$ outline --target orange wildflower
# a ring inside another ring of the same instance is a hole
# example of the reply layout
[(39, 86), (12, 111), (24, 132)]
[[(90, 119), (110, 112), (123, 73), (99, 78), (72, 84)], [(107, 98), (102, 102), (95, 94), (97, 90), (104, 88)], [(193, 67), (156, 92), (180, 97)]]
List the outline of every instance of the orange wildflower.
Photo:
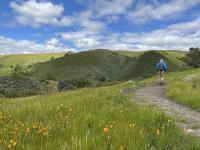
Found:
[(108, 128), (104, 128), (104, 132), (106, 133), (110, 130)]

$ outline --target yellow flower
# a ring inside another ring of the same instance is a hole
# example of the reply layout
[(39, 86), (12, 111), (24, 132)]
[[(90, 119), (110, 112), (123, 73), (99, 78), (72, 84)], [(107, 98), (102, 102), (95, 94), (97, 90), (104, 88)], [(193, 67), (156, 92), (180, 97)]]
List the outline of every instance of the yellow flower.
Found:
[(41, 133), (43, 131), (40, 129), (39, 128), (38, 133)]
[(124, 150), (124, 149), (123, 145), (120, 145), (120, 150)]
[(15, 128), (15, 131), (18, 132), (19, 130), (19, 128)]
[(11, 148), (11, 144), (10, 145), (9, 143), (8, 148)]
[(104, 132), (106, 133), (110, 130), (108, 128), (104, 128)]
[(156, 135), (159, 135), (160, 134), (160, 130), (158, 128), (156, 131)]
[(29, 135), (30, 131), (30, 128), (27, 128), (26, 130), (26, 134), (27, 132)]
[(18, 142), (13, 142), (13, 147), (15, 147), (17, 143)]
[(13, 140), (10, 140), (10, 143), (13, 143)]

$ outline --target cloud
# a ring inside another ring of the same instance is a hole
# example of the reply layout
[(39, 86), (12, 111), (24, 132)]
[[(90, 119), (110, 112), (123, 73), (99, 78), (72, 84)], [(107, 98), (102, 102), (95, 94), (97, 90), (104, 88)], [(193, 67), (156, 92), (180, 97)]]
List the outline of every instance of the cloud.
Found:
[(81, 31), (77, 32), (72, 32), (58, 33), (57, 35), (61, 36), (64, 40), (70, 41), (78, 48), (84, 50), (88, 49), (92, 49), (96, 48), (100, 46), (99, 38), (94, 32), (94, 34), (90, 32), (84, 31)]
[(63, 45), (64, 44), (60, 43), (58, 39), (54, 38), (48, 40), (43, 43), (42, 44), (27, 40), (16, 40), (11, 38), (3, 37), (5, 36), (0, 36), (0, 54), (5, 54), (22, 53), (50, 53), (59, 52), (72, 51), (76, 51), (73, 49)]
[(45, 1), (29, 0), (27, 1), (12, 2), (11, 1), (10, 6), (16, 13), (16, 20), (19, 24), (24, 25), (29, 25), (34, 27), (38, 27), (42, 25), (47, 25), (47, 24), (59, 26), (70, 26), (72, 23), (72, 19), (69, 15), (68, 17), (66, 16), (63, 17), (62, 14), (64, 12), (64, 8), (62, 5), (52, 4), (51, 2)]
[(200, 18), (197, 18), (197, 19), (183, 23), (179, 23), (172, 25), (169, 26), (164, 29), (158, 29), (150, 32), (138, 33), (125, 33), (123, 36), (122, 34), (120, 39), (122, 42), (131, 43), (137, 45), (139, 45), (139, 47), (145, 47), (149, 50), (152, 46), (155, 49), (179, 49), (186, 50), (190, 47), (192, 46), (196, 47), (200, 47), (200, 42), (199, 44), (200, 38), (200, 31), (199, 33), (200, 28), (199, 23), (200, 25)]
[(155, 2), (151, 4), (143, 2), (138, 4), (140, 5), (136, 6), (134, 10), (128, 12), (127, 18), (133, 22), (134, 23), (139, 24), (144, 23), (151, 20), (161, 20), (174, 17), (193, 7), (200, 3), (200, 0), (171, 0), (167, 3), (161, 3), (161, 1), (155, 0), (153, 1)]
[(86, 6), (87, 7), (87, 11), (90, 11), (90, 18), (96, 19), (103, 18), (104, 18), (107, 23), (111, 23), (116, 22), (120, 19), (120, 17), (127, 14), (128, 10), (130, 10), (132, 5), (133, 5), (136, 0), (75, 0), (82, 4)]
[(96, 10), (94, 10), (98, 16), (104, 16), (121, 15), (126, 13), (128, 9), (132, 5), (134, 0), (110, 0), (112, 1), (104, 0), (96, 0), (94, 4), (94, 9)]
[(73, 42), (76, 47), (81, 49), (81, 50), (101, 48), (106, 48), (116, 50), (152, 50), (150, 49), (159, 50), (165, 49), (172, 50), (177, 49), (182, 50), (186, 50), (190, 47), (200, 47), (200, 25), (199, 27), (200, 22), (200, 18), (195, 18), (197, 19), (183, 23), (179, 23), (171, 25), (163, 29), (157, 29), (153, 31), (137, 33), (126, 32), (122, 33), (118, 32), (114, 33), (98, 34), (92, 34), (89, 32), (80, 31), (78, 32), (70, 32), (60, 33), (59, 35), (65, 40), (67, 40)]

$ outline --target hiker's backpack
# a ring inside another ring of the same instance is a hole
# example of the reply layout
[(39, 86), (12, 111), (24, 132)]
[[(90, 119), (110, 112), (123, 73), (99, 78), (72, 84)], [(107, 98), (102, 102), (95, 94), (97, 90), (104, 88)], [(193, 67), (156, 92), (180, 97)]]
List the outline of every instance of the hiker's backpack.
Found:
[(162, 63), (159, 64), (159, 69), (160, 71), (164, 71), (164, 64)]

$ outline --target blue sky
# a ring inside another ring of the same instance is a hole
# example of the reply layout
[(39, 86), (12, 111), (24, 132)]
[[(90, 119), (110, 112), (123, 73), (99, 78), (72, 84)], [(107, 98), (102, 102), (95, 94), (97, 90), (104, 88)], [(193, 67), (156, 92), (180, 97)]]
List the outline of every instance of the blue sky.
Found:
[(171, 50), (175, 49), (186, 50), (190, 47), (200, 47), (200, 0), (69, 0), (65, 1), (57, 0), (5, 0), (0, 2), (0, 54), (23, 53), (44, 53), (69, 51), (74, 51), (76, 52), (99, 48), (105, 48), (115, 50), (163, 50), (167, 49)]

